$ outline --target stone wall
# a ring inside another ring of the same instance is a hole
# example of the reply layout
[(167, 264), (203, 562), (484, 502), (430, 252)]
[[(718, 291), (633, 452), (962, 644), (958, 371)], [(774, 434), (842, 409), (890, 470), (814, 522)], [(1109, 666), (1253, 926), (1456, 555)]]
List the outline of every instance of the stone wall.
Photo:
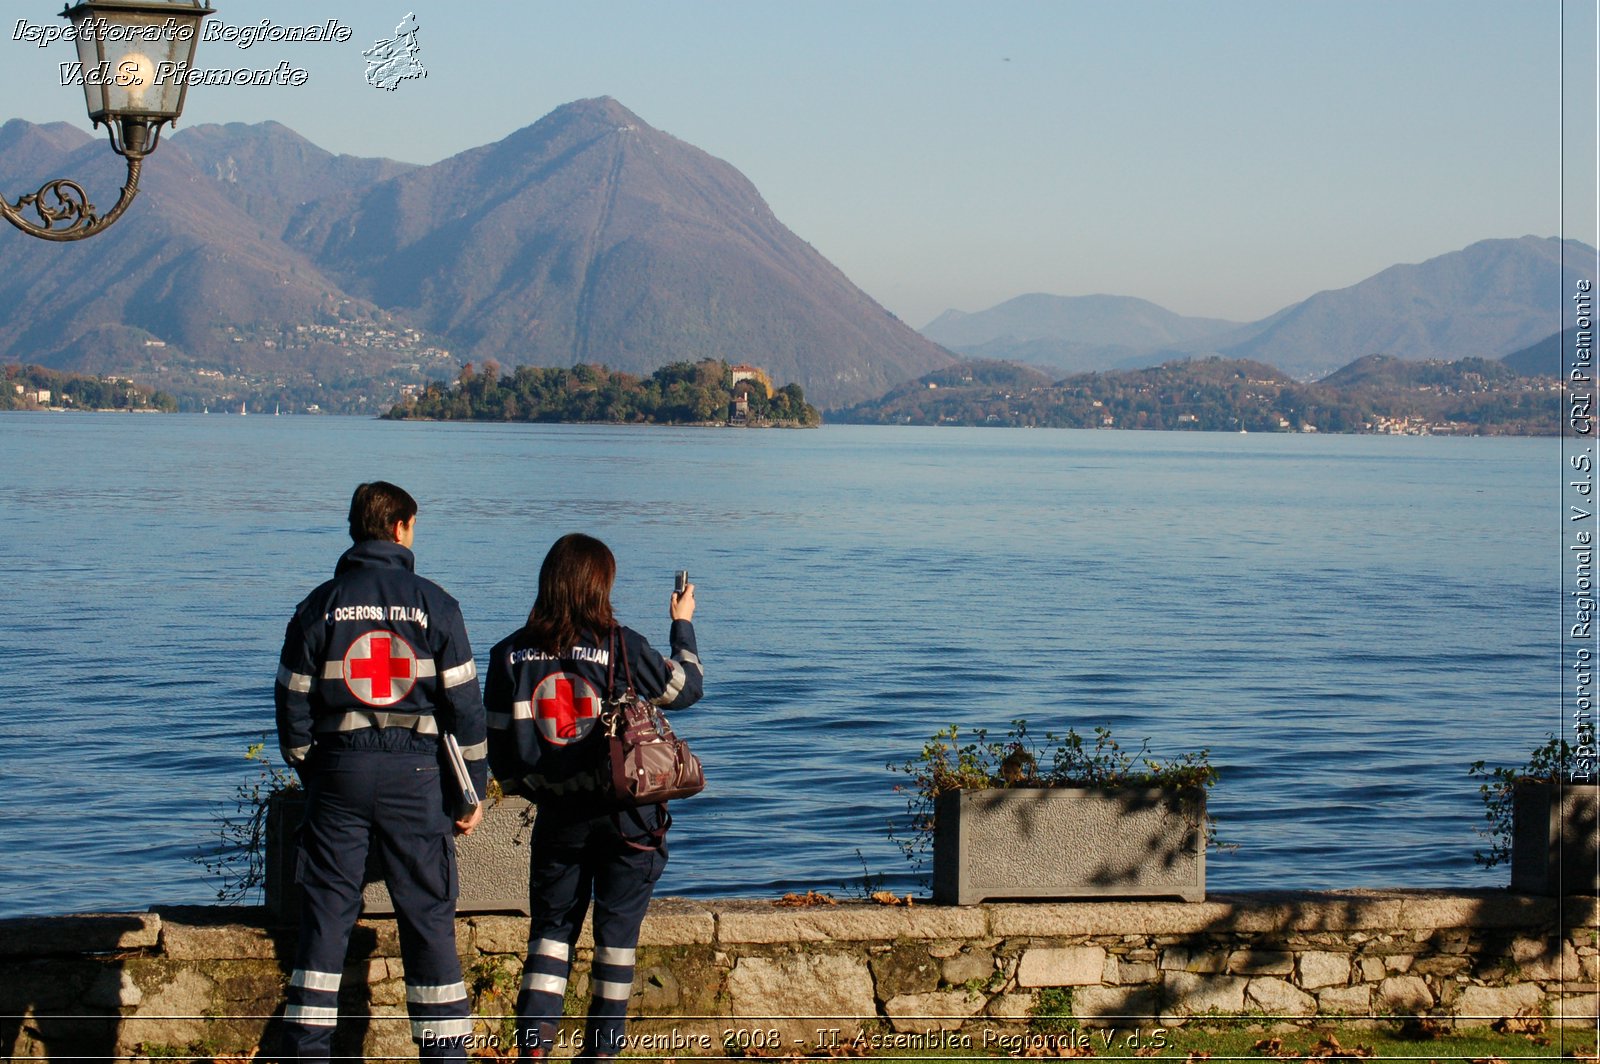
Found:
[[(891, 907), (864, 902), (782, 908), (771, 902), (658, 899), (643, 927), (630, 1030), (640, 1055), (721, 1056), (725, 1046), (792, 1052), (852, 1039), (925, 1051), (967, 1045), (1004, 1051), (1042, 1009), (1082, 1024), (1172, 1026), (1206, 1014), (1307, 1022), (1318, 1016), (1363, 1020), (1424, 1013), (1466, 1026), (1534, 1012), (1561, 1022), (1593, 1024), (1600, 978), (1600, 922), (1595, 898), (1547, 899), (1488, 890), (1297, 892), (1221, 895), (1202, 903), (1110, 902)], [(274, 1045), (294, 931), (265, 926), (265, 909), (185, 908), (148, 912), (0, 921), (0, 1055), (112, 1057), (185, 1052), (208, 1058)], [(365, 919), (353, 938), (342, 998), (340, 1045), (348, 1053), (411, 1055), (394, 921)], [(525, 918), (491, 915), (460, 918), (458, 939), (484, 1045), (497, 1033), (515, 995), (526, 936)], [(585, 1005), (590, 940), (585, 932), (569, 994), (569, 1015)]]

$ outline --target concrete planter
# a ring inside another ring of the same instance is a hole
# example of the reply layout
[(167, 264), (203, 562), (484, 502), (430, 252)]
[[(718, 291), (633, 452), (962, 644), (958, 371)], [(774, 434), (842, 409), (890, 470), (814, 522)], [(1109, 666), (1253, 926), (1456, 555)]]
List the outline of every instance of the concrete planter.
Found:
[[(529, 913), (529, 847), (533, 808), (525, 799), (508, 797), (486, 807), (484, 819), (471, 835), (456, 837), (459, 888), (457, 913), (512, 912)], [(269, 804), (266, 839), (265, 902), (272, 915), (286, 924), (298, 920), (300, 900), (295, 875), (298, 830), (306, 811), (307, 797), (302, 790), (275, 794)], [(368, 916), (394, 913), (375, 848), (369, 853), (362, 909)]]
[(948, 792), (937, 797), (935, 811), (933, 895), (935, 902), (964, 905), (1000, 898), (1172, 897), (1195, 902), (1205, 900), (1205, 874), (1203, 833), (1205, 800), (1203, 789), (1177, 793), (1156, 788), (1112, 791), (1090, 788), (1020, 788)]
[(1568, 784), (1558, 789), (1554, 783), (1543, 781), (1521, 781), (1514, 791), (1511, 888), (1515, 891), (1539, 895), (1600, 894), (1600, 866), (1597, 862), (1597, 829), (1600, 825), (1600, 784)]

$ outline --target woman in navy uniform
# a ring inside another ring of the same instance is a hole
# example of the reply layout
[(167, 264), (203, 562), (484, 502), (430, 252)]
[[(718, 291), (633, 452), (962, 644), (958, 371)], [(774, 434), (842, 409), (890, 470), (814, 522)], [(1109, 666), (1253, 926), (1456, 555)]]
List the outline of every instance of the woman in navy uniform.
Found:
[(529, 945), (517, 1007), (519, 1048), (526, 1057), (548, 1055), (554, 1042), (574, 950), (587, 908), (593, 898), (595, 951), (590, 978), (592, 996), (581, 1057), (612, 1058), (621, 1052), (640, 924), (667, 858), (665, 806), (621, 810), (606, 801), (599, 786), (603, 755), (602, 701), (630, 681), (637, 694), (668, 710), (690, 706), (701, 697), (703, 681), (692, 622), (695, 605), (693, 584), (670, 598), (670, 657), (662, 657), (640, 633), (616, 623), (609, 599), (617, 567), (610, 549), (593, 537), (574, 532), (558, 540), (543, 559), (536, 598), (526, 625), (495, 646), (489, 654), (485, 693), (491, 769), (505, 791), (530, 797), (537, 805), (531, 849)]

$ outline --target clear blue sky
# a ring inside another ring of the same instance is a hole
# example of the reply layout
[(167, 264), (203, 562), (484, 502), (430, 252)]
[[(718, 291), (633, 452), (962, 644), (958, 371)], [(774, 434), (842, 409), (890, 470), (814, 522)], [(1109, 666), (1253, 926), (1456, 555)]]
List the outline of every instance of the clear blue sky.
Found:
[[(1568, 111), (1566, 235), (1595, 242), (1594, 0), (786, 0), (532, 0), (468, 4), (442, 0), (212, 0), (225, 23), (295, 25), (337, 18), (355, 33), (349, 44), (202, 44), (197, 65), (270, 67), (285, 59), (311, 72), (305, 86), (194, 88), (183, 123), (279, 120), (328, 150), (426, 163), (505, 136), (571, 99), (610, 94), (655, 126), (734, 164), (757, 185), (779, 218), (892, 311), (919, 328), (947, 307), (974, 311), (1026, 292), (1138, 295), (1185, 314), (1254, 320), (1322, 289), (1344, 287), (1396, 262), (1417, 262), (1485, 238), (1561, 232), (1562, 114)], [(57, 25), (58, 3), (13, 0), (0, 42), (3, 116), (86, 125), (79, 88), (60, 88), (57, 64), (75, 58), (68, 42), (42, 49), (12, 39), (17, 18)], [(387, 93), (364, 84), (362, 52), (411, 11), (417, 13), (426, 77)], [(1569, 84), (1559, 77), (1565, 19)]]

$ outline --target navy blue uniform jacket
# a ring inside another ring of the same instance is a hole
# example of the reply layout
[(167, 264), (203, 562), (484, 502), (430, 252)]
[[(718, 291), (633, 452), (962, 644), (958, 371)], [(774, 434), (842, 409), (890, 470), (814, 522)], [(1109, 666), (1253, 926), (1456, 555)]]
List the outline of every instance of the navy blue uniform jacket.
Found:
[(392, 541), (370, 540), (353, 545), (338, 561), (334, 578), (319, 586), (299, 604), (286, 630), (275, 689), (276, 715), (280, 749), (287, 764), (300, 768), (316, 745), (349, 749), (397, 749), (413, 752), (437, 752), (441, 732), (455, 735), (480, 795), (487, 785), (485, 720), (474, 661), (457, 601), (434, 583), (415, 574), (412, 550)]
[[(533, 645), (526, 629), (520, 629), (493, 647), (486, 668), (484, 700), (487, 711), (490, 765), (503, 790), (538, 800), (566, 795), (578, 800), (596, 789), (601, 760), (599, 725), (615, 640), (589, 632), (580, 643), (561, 654), (551, 655)], [(674, 620), (670, 632), (671, 657), (662, 657), (641, 634), (627, 627), (619, 627), (627, 661), (616, 661), (613, 682), (620, 695), (630, 669), (635, 693), (668, 710), (687, 707), (702, 697), (703, 673), (691, 622)]]

